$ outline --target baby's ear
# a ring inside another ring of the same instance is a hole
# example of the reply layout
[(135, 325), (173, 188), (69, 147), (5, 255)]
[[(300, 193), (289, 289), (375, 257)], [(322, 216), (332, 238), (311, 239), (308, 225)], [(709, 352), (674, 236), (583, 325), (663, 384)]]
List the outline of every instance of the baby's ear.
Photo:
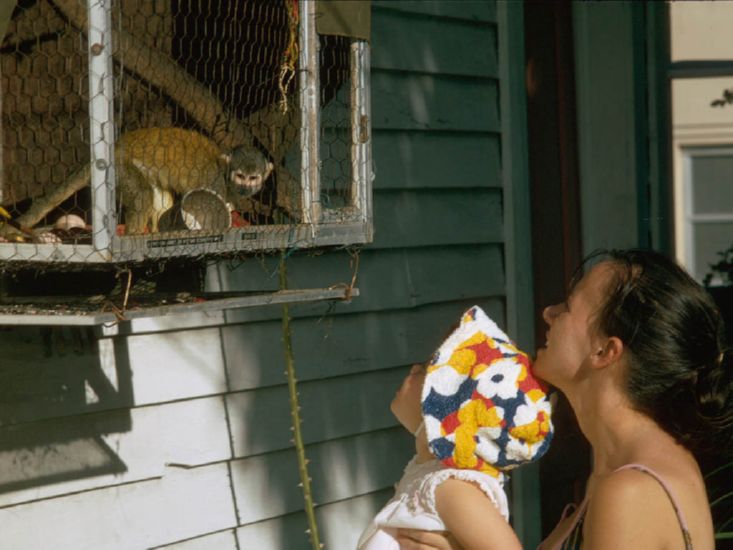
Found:
[(220, 165), (224, 167), (228, 167), (229, 166), (231, 162), (232, 156), (231, 154), (225, 153), (226, 154), (221, 154), (218, 159)]

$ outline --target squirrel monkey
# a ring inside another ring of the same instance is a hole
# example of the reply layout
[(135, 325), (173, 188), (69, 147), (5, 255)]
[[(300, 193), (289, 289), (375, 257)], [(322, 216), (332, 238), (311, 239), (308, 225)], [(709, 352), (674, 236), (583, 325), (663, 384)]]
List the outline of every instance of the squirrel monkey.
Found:
[(263, 154), (253, 146), (240, 146), (227, 154), (223, 154), (212, 140), (195, 131), (178, 128), (146, 128), (123, 134), (116, 147), (116, 156), (118, 179), (118, 194), (125, 211), (126, 234), (137, 234), (158, 231), (158, 222), (162, 214), (173, 206), (176, 195), (182, 195), (191, 190), (204, 188), (215, 192), (235, 210), (244, 209), (251, 196), (258, 192), (273, 170), (273, 163), (268, 161)]

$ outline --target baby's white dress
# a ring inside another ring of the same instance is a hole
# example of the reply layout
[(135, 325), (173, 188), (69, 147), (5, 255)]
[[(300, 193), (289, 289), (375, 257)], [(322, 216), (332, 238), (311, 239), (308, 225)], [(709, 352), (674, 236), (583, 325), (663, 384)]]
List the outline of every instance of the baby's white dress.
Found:
[(400, 550), (395, 537), (397, 528), (409, 528), (433, 531), (445, 531), (445, 526), (435, 508), (435, 490), (445, 479), (452, 478), (473, 482), (487, 495), (507, 521), (509, 517), (507, 499), (501, 482), (492, 476), (475, 470), (456, 469), (446, 468), (437, 458), (419, 464), (414, 456), (406, 465), (402, 478), (397, 482), (395, 496), (383, 507), (363, 533), (357, 545), (357, 550)]

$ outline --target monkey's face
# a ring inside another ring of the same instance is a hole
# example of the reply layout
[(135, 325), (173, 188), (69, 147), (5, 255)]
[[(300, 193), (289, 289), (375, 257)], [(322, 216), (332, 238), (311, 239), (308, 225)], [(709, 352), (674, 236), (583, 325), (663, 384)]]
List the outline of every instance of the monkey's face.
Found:
[(227, 156), (227, 164), (229, 173), (228, 186), (232, 195), (237, 199), (245, 199), (259, 192), (270, 175), (273, 169), (273, 163), (268, 161), (262, 153), (253, 147), (240, 146)]
[(242, 197), (249, 197), (260, 191), (264, 183), (265, 177), (260, 172), (255, 173), (249, 172), (239, 169), (231, 170), (230, 177), (230, 181), (237, 196)]

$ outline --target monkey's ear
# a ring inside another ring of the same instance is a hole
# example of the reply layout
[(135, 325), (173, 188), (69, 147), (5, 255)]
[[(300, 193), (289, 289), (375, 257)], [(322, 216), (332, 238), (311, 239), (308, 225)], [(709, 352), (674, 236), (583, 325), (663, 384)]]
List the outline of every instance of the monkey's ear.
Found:
[(229, 166), (231, 162), (232, 158), (232, 156), (233, 155), (224, 153), (219, 156), (219, 162), (224, 166)]
[(263, 176), (262, 181), (263, 182), (268, 178), (272, 171), (274, 167), (273, 163), (268, 161), (265, 168), (265, 172)]

